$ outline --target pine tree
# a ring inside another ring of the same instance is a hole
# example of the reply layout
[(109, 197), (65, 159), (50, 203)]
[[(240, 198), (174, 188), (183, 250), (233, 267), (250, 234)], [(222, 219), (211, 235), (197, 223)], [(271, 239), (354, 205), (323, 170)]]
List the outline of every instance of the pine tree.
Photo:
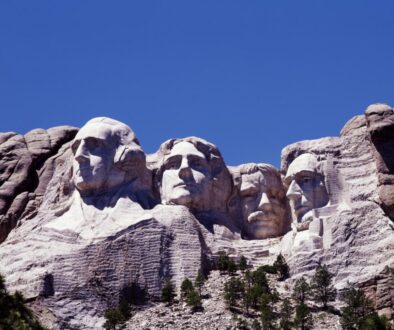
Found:
[(103, 326), (105, 330), (112, 330), (116, 329), (117, 325), (124, 323), (126, 320), (122, 313), (121, 312), (118, 308), (111, 308), (106, 311), (104, 316), (106, 320), (106, 321)]
[(309, 308), (305, 301), (309, 299), (311, 291), (310, 285), (306, 281), (304, 277), (299, 278), (294, 285), (292, 297), (297, 304), (295, 308), (295, 315), (294, 324), (303, 330), (311, 329), (312, 325), (312, 316)]
[(172, 304), (176, 295), (175, 293), (175, 289), (173, 285), (169, 279), (167, 277), (164, 281), (163, 286), (161, 292), (161, 300), (166, 303), (167, 303), (168, 306)]
[(329, 301), (335, 300), (336, 296), (336, 289), (333, 287), (332, 282), (333, 274), (329, 272), (326, 265), (319, 265), (316, 269), (315, 275), (312, 279), (312, 293), (315, 301), (323, 303), (323, 308), (327, 310), (327, 305)]
[(306, 300), (310, 297), (310, 293), (311, 289), (309, 284), (306, 281), (304, 277), (302, 277), (296, 281), (294, 287), (292, 297), (298, 304), (304, 304)]
[(194, 290), (194, 287), (192, 282), (187, 278), (185, 278), (182, 283), (181, 286), (181, 297), (182, 299), (186, 298), (191, 291)]
[(241, 300), (244, 294), (244, 283), (239, 278), (235, 277), (236, 278), (231, 278), (225, 283), (224, 290), (224, 298), (229, 308), (236, 307), (239, 300)]
[(261, 325), (259, 321), (255, 319), (252, 323), (251, 328), (253, 330), (260, 330), (262, 329)]
[[(260, 267), (251, 273), (246, 272), (245, 276), (245, 280), (246, 288), (244, 298), (244, 305), (248, 307), (250, 306), (255, 309), (258, 309), (260, 302), (260, 297), (266, 293), (270, 293), (270, 289), (268, 283), (266, 275), (262, 267)], [(247, 281), (246, 279), (248, 275), (249, 279)]]
[(25, 300), (22, 294), (17, 291), (13, 295), (9, 294), (6, 288), (4, 278), (0, 274), (0, 329), (19, 329), (40, 330), (44, 329), (39, 322), (34, 316), (30, 309), (25, 305)]
[(266, 330), (270, 330), (275, 328), (274, 323), (275, 323), (276, 315), (274, 311), (274, 308), (273, 303), (274, 303), (272, 294), (267, 293), (263, 293), (260, 297), (260, 305), (261, 319), (262, 329)]
[(391, 329), (391, 327), (387, 320), (384, 316), (380, 316), (374, 311), (373, 306), (371, 300), (367, 298), (362, 290), (351, 287), (345, 291), (344, 298), (346, 305), (342, 310), (342, 314), (340, 322), (344, 330), (350, 330), (360, 329), (364, 330), (375, 329), (380, 330)]
[(202, 309), (202, 305), (201, 298), (197, 291), (193, 289), (193, 290), (188, 293), (186, 300), (187, 305), (191, 307), (193, 313), (194, 312)]
[(246, 312), (249, 312), (249, 308), (252, 304), (252, 302), (253, 298), (251, 293), (251, 289), (253, 285), (252, 279), (252, 275), (250, 271), (248, 269), (244, 274), (244, 289), (243, 300), (243, 304), (246, 310)]
[(217, 265), (221, 275), (227, 272), (228, 270), (228, 266), (230, 258), (229, 257), (224, 251), (219, 251), (219, 256)]
[(202, 270), (199, 270), (195, 279), (195, 284), (194, 284), (197, 289), (200, 296), (201, 296), (201, 290), (204, 284), (205, 280), (205, 279), (201, 271)]
[(293, 309), (293, 308), (289, 299), (285, 298), (282, 303), (280, 311), (280, 322), (279, 320), (280, 329), (284, 330), (288, 330), (292, 329), (293, 325), (292, 319)]
[(228, 274), (232, 276), (235, 275), (235, 274), (237, 270), (237, 265), (234, 261), (234, 260), (230, 258), (228, 262), (228, 264), (227, 268)]
[(277, 273), (279, 273), (279, 280), (284, 280), (289, 277), (289, 267), (287, 264), (285, 258), (281, 255), (283, 254), (279, 254), (276, 260), (273, 265), (276, 270)]
[(301, 302), (300, 304), (296, 306), (296, 312), (294, 321), (295, 325), (299, 327), (299, 329), (303, 330), (307, 330), (312, 329), (313, 325), (312, 315), (310, 309), (305, 303)]
[(245, 272), (243, 271), (247, 270), (248, 266), (247, 260), (242, 254), (239, 261), (238, 268), (242, 271), (240, 272)]

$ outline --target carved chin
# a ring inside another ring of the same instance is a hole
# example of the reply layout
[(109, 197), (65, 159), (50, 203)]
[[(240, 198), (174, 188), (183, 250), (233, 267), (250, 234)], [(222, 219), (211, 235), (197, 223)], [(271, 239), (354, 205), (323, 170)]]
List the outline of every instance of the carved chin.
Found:
[(166, 204), (171, 204), (188, 206), (191, 204), (192, 200), (192, 194), (187, 189), (181, 188), (175, 188), (170, 197), (166, 202)]

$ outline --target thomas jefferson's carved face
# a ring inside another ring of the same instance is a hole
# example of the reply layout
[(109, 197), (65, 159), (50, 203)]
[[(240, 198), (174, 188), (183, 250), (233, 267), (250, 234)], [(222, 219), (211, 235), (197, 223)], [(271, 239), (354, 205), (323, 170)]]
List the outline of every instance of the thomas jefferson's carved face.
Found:
[(79, 130), (74, 140), (72, 146), (72, 150), (74, 154), (73, 172), (74, 174), (74, 183), (79, 191), (99, 191), (105, 188), (109, 185), (114, 186), (120, 183), (124, 180), (124, 174), (113, 170), (114, 166), (114, 158), (118, 144), (117, 140), (113, 137), (110, 126), (103, 123), (89, 123)]
[(286, 219), (285, 220), (286, 208), (284, 198), (284, 191), (283, 186), (279, 179), (271, 175), (264, 175), (261, 171), (257, 171), (249, 174), (242, 174), (242, 180), (240, 192), (241, 196), (241, 202), (245, 223), (245, 231), (248, 238), (255, 239), (260, 239), (280, 236), (283, 232)]
[(192, 143), (184, 141), (174, 145), (170, 153), (164, 159), (161, 186), (161, 196), (163, 204), (175, 204), (182, 205), (199, 210), (203, 210), (208, 203), (210, 196), (210, 181), (211, 176), (210, 167), (204, 154), (197, 149)]
[(323, 177), (318, 171), (317, 161), (314, 155), (308, 154), (303, 154), (295, 159), (289, 166), (286, 176), (285, 181), (289, 186), (286, 197), (287, 196), (291, 203), (290, 204), (294, 215), (295, 215), (298, 222), (302, 222), (302, 217), (308, 212), (313, 209), (325, 206), (329, 200)]

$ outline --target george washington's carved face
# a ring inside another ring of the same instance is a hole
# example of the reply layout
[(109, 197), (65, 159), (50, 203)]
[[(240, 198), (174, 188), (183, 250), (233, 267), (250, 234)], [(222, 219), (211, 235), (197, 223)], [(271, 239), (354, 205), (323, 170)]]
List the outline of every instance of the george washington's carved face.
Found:
[(271, 174), (258, 170), (254, 173), (242, 174), (242, 181), (240, 191), (243, 214), (245, 220), (244, 227), (244, 231), (247, 237), (253, 239), (262, 239), (280, 236), (283, 232), (286, 220), (286, 214), (285, 193), (282, 183), (279, 178)]
[(134, 134), (128, 126), (116, 120), (104, 117), (99, 117), (91, 120), (84, 126), (79, 131), (74, 139), (71, 147), (74, 155), (73, 167), (74, 183), (77, 189), (86, 196), (99, 193), (130, 181), (143, 174), (140, 170), (145, 168), (145, 156), (136, 139)]
[(327, 191), (324, 182), (324, 177), (318, 170), (318, 163), (316, 157), (311, 154), (303, 154), (296, 158), (290, 165), (287, 171), (285, 181), (288, 186), (287, 196), (291, 203), (290, 203), (293, 213), (296, 217), (297, 222), (302, 222), (302, 218), (305, 214), (313, 209), (325, 206), (329, 200)]
[(208, 203), (210, 196), (210, 184), (211, 176), (210, 167), (204, 154), (201, 152), (190, 142), (183, 141), (174, 145), (170, 153), (164, 158), (161, 183), (161, 196), (163, 204), (177, 204), (200, 210), (204, 209)]
[(74, 154), (74, 162), (73, 166), (74, 172), (74, 182), (78, 190), (82, 191), (89, 190), (101, 190), (105, 185), (108, 179), (108, 176), (113, 166), (113, 161), (117, 146), (112, 136), (110, 127), (108, 125), (95, 123), (96, 124), (87, 124), (79, 131), (74, 140), (72, 146), (72, 150)]

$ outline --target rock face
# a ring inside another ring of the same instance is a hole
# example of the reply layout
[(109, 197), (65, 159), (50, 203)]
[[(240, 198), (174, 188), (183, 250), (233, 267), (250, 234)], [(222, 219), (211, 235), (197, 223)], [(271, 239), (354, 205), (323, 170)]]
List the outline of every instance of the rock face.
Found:
[(62, 146), (74, 138), (78, 129), (64, 125), (63, 127), (57, 127), (46, 130), (38, 129), (32, 131), (23, 136), (12, 132), (0, 134), (0, 242), (4, 241), (10, 231), (16, 226), (19, 219), (28, 217), (33, 215), (36, 211), (41, 202), (41, 199), (47, 185), (53, 174), (55, 164), (62, 161), (64, 151), (60, 150)]
[(378, 192), (381, 205), (384, 210), (391, 219), (394, 219), (394, 155), (393, 151), (394, 143), (394, 110), (389, 106), (381, 104), (378, 104), (369, 106), (365, 113), (367, 126), (372, 144), (372, 151), (376, 162), (378, 177)]
[(280, 172), (268, 164), (247, 164), (228, 168), (218, 148), (207, 141), (194, 137), (165, 141), (154, 155), (145, 155), (135, 134), (127, 125), (112, 119), (102, 117), (93, 119), (79, 130), (69, 127), (33, 131), (23, 136), (12, 133), (0, 133), (0, 247), (0, 272), (5, 276), (8, 289), (21, 291), (51, 329), (94, 329), (102, 327), (105, 309), (117, 305), (126, 294), (143, 295), (154, 301), (158, 300), (164, 279), (169, 277), (178, 289), (184, 277), (194, 278), (198, 271), (209, 272), (219, 251), (224, 249), (233, 257), (244, 255), (256, 265), (271, 263), (280, 252), (284, 254), (290, 266), (293, 280), (302, 275), (310, 276), (318, 263), (325, 263), (335, 275), (335, 283), (338, 289), (344, 288), (348, 282), (357, 283), (373, 300), (378, 310), (388, 313), (392, 307), (390, 268), (394, 265), (394, 206), (393, 109), (385, 105), (372, 105), (364, 115), (355, 117), (346, 124), (339, 136), (295, 143), (283, 149)]

